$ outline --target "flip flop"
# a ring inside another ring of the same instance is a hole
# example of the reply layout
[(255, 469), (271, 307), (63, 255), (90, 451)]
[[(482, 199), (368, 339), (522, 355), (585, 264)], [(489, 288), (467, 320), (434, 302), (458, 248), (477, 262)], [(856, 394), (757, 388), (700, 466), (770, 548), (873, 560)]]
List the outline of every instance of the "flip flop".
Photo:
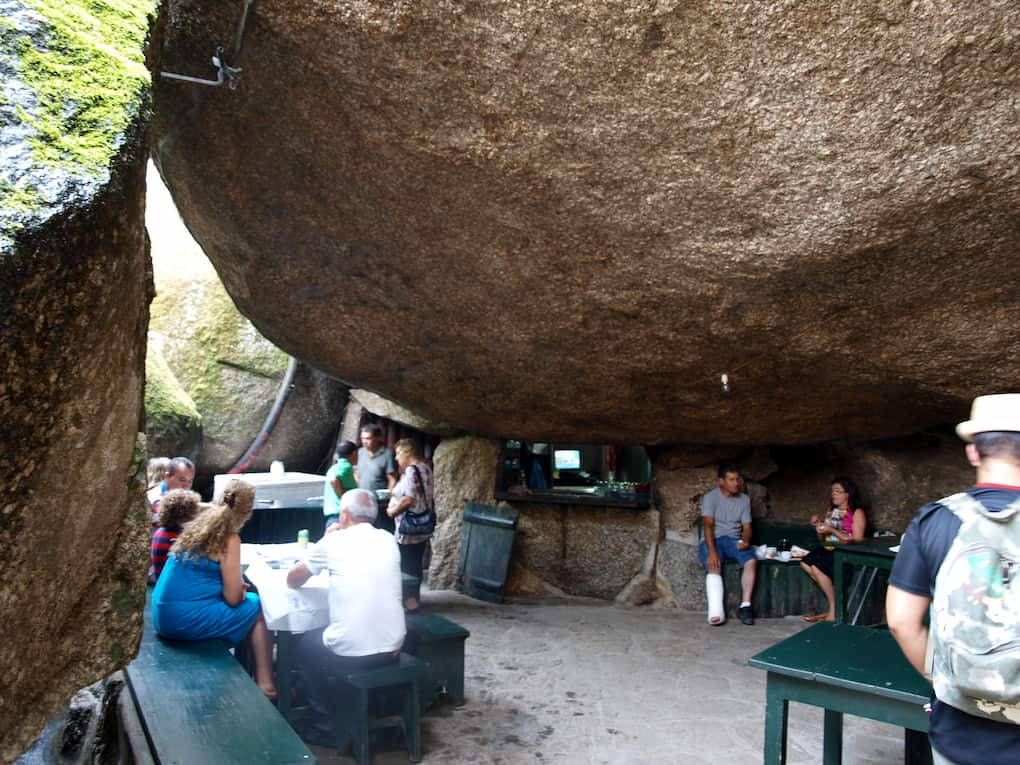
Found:
[(826, 614), (813, 614), (811, 615), (807, 615), (803, 617), (805, 622), (814, 623), (826, 620)]

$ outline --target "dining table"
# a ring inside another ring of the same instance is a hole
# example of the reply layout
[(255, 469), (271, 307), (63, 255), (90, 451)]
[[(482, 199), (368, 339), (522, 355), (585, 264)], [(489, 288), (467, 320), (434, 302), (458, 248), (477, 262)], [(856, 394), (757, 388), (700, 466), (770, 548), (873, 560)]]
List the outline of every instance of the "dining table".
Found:
[[(899, 549), (898, 538), (894, 536), (868, 538), (858, 543), (845, 543), (832, 545), (833, 555), (835, 607), (836, 621), (854, 625), (858, 624), (862, 611), (875, 584), (880, 571), (890, 573)], [(844, 568), (856, 567), (848, 592), (845, 586), (848, 577), (844, 573)]]
[(306, 554), (306, 545), (293, 542), (276, 544), (256, 544), (242, 543), (241, 548), (241, 561), (244, 574), (257, 589), (267, 627), (275, 634), (278, 710), (287, 720), (292, 721), (292, 678), (297, 666), (298, 643), (302, 634), (326, 626), (329, 622), (329, 574), (326, 569), (311, 577), (299, 588), (290, 588), (287, 584), (287, 573)]
[[(258, 591), (263, 614), (268, 629), (275, 634), (278, 709), (285, 718), (292, 720), (292, 678), (297, 666), (297, 649), (300, 638), (304, 633), (327, 626), (330, 620), (329, 603), (329, 571), (324, 570), (312, 576), (299, 588), (290, 588), (287, 584), (287, 573), (297, 563), (304, 559), (308, 544), (292, 542), (275, 544), (261, 544), (241, 543), (241, 563), (244, 574)], [(416, 590), (418, 579), (410, 575), (401, 573), (404, 598)]]

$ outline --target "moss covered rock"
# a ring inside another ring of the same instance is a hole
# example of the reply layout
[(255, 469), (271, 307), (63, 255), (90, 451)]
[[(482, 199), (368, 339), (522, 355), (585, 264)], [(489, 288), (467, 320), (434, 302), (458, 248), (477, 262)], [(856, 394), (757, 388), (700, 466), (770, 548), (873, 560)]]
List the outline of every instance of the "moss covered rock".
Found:
[[(213, 475), (231, 469), (256, 437), (274, 403), (290, 359), (259, 333), (249, 321), (239, 313), (211, 267), (206, 271), (196, 270), (176, 278), (160, 277), (152, 310), (151, 329), (160, 336), (167, 375), (153, 365), (155, 377), (149, 381), (151, 396), (147, 388), (148, 432), (151, 443), (150, 454), (187, 454), (196, 456), (200, 486)], [(268, 442), (247, 470), (265, 470), (273, 459), (285, 460), (289, 469), (318, 470), (328, 451), (346, 399), (346, 385), (301, 364), (293, 380), (291, 393)], [(174, 421), (180, 427), (187, 418), (187, 408), (179, 406), (189, 399), (201, 423), (201, 443), (196, 454), (189, 449), (193, 427), (166, 428), (159, 424)], [(180, 381), (175, 394), (169, 380)], [(167, 407), (174, 408), (174, 414), (167, 420)], [(164, 270), (157, 263), (157, 274)]]
[(63, 208), (68, 201), (89, 199), (109, 178), (111, 163), (123, 145), (134, 115), (128, 104), (139, 105), (147, 92), (150, 78), (144, 64), (144, 46), (155, 2), (146, 0), (15, 0), (4, 4), (0, 17), (0, 124), (0, 154), (5, 158), (0, 170), (0, 243), (11, 243), (14, 233), (41, 221)]
[[(167, 280), (160, 284), (152, 308), (151, 329), (163, 338), (163, 357), (171, 376), (179, 381), (180, 390), (202, 420), (202, 443), (198, 457), (203, 472), (224, 472), (239, 458), (259, 429), (273, 401), (288, 363), (288, 357), (260, 335), (236, 309), (213, 271), (177, 280)], [(151, 423), (160, 415), (150, 409), (148, 416)], [(164, 377), (149, 384), (158, 386), (167, 381)], [(169, 400), (160, 400), (155, 406), (162, 407)]]
[(4, 668), (0, 706), (0, 763), (11, 762), (39, 732), (46, 720), (78, 690), (109, 674), (132, 658), (141, 632), (147, 560), (148, 525), (144, 502), (144, 445), (141, 437), (146, 328), (151, 288), (147, 240), (143, 224), (149, 105), (143, 51), (152, 3), (122, 0), (115, 4), (89, 0), (9, 0), (0, 5), (0, 385), (0, 614), (0, 667)]
[(146, 373), (145, 396), (147, 446), (150, 456), (187, 456), (195, 460), (201, 443), (201, 417), (194, 402), (174, 375), (163, 356), (161, 338), (157, 335), (150, 334), (146, 358)]

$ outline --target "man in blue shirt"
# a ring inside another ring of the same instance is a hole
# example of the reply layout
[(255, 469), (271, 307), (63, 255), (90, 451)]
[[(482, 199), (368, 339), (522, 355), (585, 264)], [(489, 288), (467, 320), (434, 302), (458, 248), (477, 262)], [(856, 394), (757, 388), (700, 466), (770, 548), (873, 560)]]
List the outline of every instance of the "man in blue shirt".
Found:
[[(934, 502), (922, 507), (908, 527), (890, 576), (886, 605), (888, 625), (907, 659), (921, 674), (925, 673), (925, 658), (929, 635), (925, 619), (934, 594), (936, 576), (961, 527), (961, 520), (947, 506)], [(1003, 394), (975, 398), (971, 419), (957, 426), (957, 433), (966, 442), (966, 458), (976, 469), (977, 483), (966, 492), (989, 512), (999, 512), (1020, 497), (1020, 394)], [(968, 713), (935, 698), (932, 704), (929, 732), (934, 762), (938, 765), (1015, 765), (1020, 755), (1020, 723), (1010, 723)]]

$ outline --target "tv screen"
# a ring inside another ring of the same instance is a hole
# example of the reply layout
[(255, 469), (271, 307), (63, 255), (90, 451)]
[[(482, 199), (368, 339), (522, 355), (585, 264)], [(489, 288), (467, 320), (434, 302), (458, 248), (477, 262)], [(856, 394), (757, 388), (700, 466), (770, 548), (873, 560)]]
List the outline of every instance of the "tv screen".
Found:
[(554, 451), (554, 467), (558, 470), (579, 470), (581, 467), (581, 454), (580, 450), (574, 449), (560, 450), (558, 449)]

